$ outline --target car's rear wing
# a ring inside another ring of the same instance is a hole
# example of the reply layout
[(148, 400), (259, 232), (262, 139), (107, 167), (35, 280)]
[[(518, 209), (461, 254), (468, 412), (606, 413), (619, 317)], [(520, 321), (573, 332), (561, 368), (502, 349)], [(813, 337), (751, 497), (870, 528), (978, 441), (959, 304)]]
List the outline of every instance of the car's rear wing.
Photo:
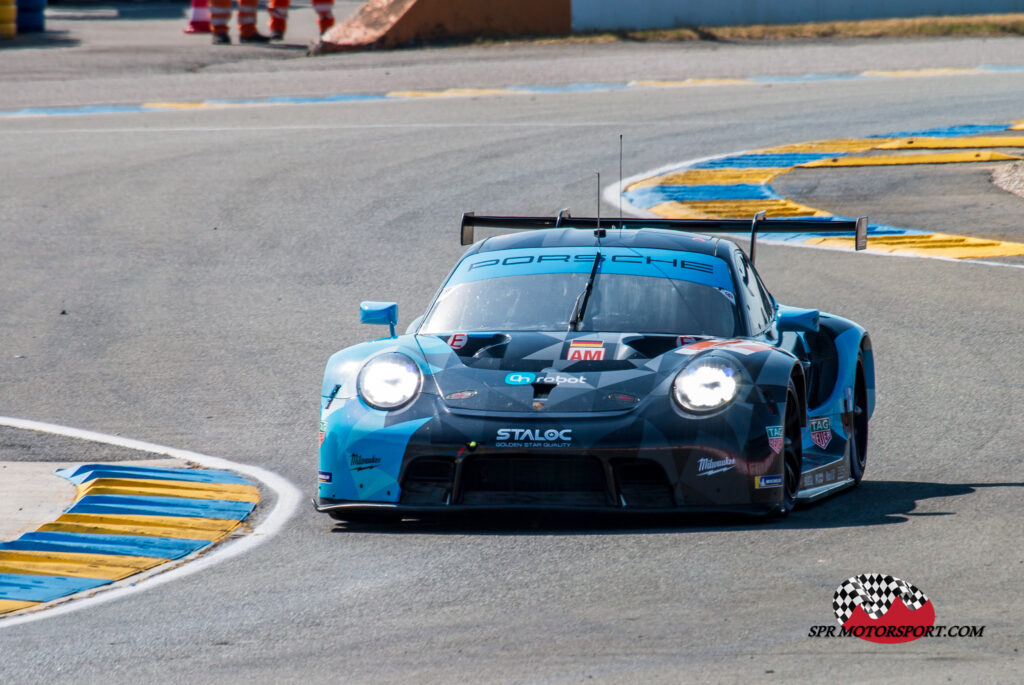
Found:
[(838, 233), (853, 233), (855, 237), (855, 250), (866, 249), (868, 217), (861, 217), (855, 220), (815, 219), (766, 219), (763, 211), (756, 214), (752, 220), (736, 219), (671, 219), (649, 218), (613, 218), (573, 217), (564, 209), (555, 217), (495, 216), (479, 216), (471, 212), (463, 213), (460, 232), (461, 245), (473, 244), (475, 227), (519, 230), (534, 229), (567, 228), (588, 229), (594, 230), (655, 228), (708, 234), (723, 233), (749, 233), (751, 237), (750, 256), (752, 262), (755, 258), (757, 233), (833, 234)]

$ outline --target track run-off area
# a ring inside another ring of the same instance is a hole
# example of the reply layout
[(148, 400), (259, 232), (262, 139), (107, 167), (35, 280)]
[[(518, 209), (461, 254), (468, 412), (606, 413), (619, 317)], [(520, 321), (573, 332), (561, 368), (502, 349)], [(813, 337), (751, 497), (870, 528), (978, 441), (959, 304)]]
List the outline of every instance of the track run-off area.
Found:
[[(69, 81), (58, 70), (2, 89), (0, 127), (2, 158), (0, 401), (3, 415), (133, 438), (228, 460), (245, 475), (280, 474), (282, 491), (262, 489), (252, 525), (260, 526), (297, 498), (298, 511), (265, 536), (242, 537), (193, 562), (141, 580), (136, 591), (110, 590), (33, 615), (0, 620), (0, 682), (627, 682), (1014, 681), (1022, 634), (1021, 461), (1024, 349), (1020, 216), (1024, 201), (990, 184), (992, 170), (1023, 156), (1015, 127), (1024, 115), (1024, 73), (1015, 69), (1024, 40), (1002, 39), (689, 46), (497, 46), (415, 50), (303, 60), (245, 60), (215, 69), (153, 75), (129, 68), (117, 79), (80, 69)], [(551, 215), (563, 206), (587, 216), (596, 208), (595, 171), (605, 183), (603, 217), (619, 212), (618, 135), (623, 135), (626, 212), (697, 211), (699, 202), (788, 202), (823, 215), (871, 217), (878, 239), (936, 234), (1010, 247), (998, 255), (935, 254), (939, 259), (896, 259), (889, 250), (805, 249), (763, 241), (757, 267), (778, 301), (844, 315), (868, 327), (874, 344), (879, 386), (865, 480), (858, 488), (775, 521), (693, 518), (494, 517), (374, 526), (337, 524), (304, 504), (315, 484), (318, 393), (323, 364), (333, 351), (380, 334), (357, 323), (360, 300), (396, 300), (403, 326), (421, 311), (459, 254), (460, 213)], [(915, 584), (933, 603), (937, 625), (985, 627), (981, 637), (932, 637), (897, 646), (808, 636), (813, 626), (835, 625), (832, 594), (848, 577), (886, 573)], [(4, 433), (3, 457), (88, 463), (115, 458), (71, 439), (35, 444), (35, 433)], [(846, 166), (842, 160), (924, 154), (951, 158)], [(139, 103), (209, 103), (219, 100), (255, 101), (228, 106), (115, 109)], [(327, 100), (330, 96), (413, 91), (447, 96)], [(757, 155), (805, 155), (764, 167)], [(61, 116), (22, 110), (92, 108)], [(618, 88), (572, 88), (583, 83), (642, 84)], [(708, 163), (740, 156), (747, 167)], [(848, 78), (882, 69), (888, 76)]]
[[(27, 533), (5, 553), (4, 566), (24, 565), (14, 574), (7, 573), (2, 586), (6, 593), (18, 592), (12, 581), (18, 577), (31, 578), (30, 591), (37, 589), (44, 595), (28, 601), (0, 600), (0, 613), (22, 609), (18, 615), (5, 618), (0, 627), (6, 628), (83, 609), (168, 582), (234, 556), (268, 540), (279, 532), (300, 503), (300, 492), (286, 480), (264, 469), (161, 445), (62, 426), (0, 416), (0, 426), (123, 448), (144, 455), (155, 454), (191, 464), (192, 468), (161, 468), (95, 464), (62, 470), (62, 475), (78, 485), (75, 507), (39, 532)], [(235, 472), (254, 478), (271, 494), (271, 501), (263, 503), (261, 520), (213, 551), (205, 549), (211, 544), (226, 539), (260, 501), (258, 489)], [(225, 512), (221, 499), (234, 503), (233, 511)], [(90, 577), (107, 571), (102, 580)], [(173, 511), (174, 504), (187, 511)], [(39, 569), (49, 575), (33, 575)], [(67, 456), (75, 457), (73, 448)]]

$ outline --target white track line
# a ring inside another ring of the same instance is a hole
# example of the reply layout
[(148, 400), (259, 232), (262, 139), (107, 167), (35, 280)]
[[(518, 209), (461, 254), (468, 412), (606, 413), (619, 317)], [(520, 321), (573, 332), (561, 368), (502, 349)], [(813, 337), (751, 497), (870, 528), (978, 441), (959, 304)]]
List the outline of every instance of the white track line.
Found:
[[(705, 161), (752, 153), (748, 150), (692, 159), (667, 165), (631, 176), (621, 181), (621, 188), (627, 188), (631, 184), (671, 172), (690, 168)], [(1003, 263), (976, 259), (958, 259), (949, 257), (891, 253), (869, 250), (862, 253), (865, 255), (934, 260), (962, 264), (970, 264), (1008, 268), (1024, 269), (1024, 264)], [(764, 245), (846, 252), (851, 252), (848, 248), (765, 240), (759, 244)], [(619, 201), (619, 180), (613, 184), (607, 185), (602, 192), (602, 199), (608, 205), (615, 207)], [(624, 213), (643, 218), (660, 218), (652, 213), (636, 206), (627, 201), (623, 201), (622, 206)]]
[(619, 128), (640, 126), (645, 124), (633, 122), (595, 121), (565, 122), (490, 122), (453, 121), (440, 123), (422, 122), (365, 124), (334, 123), (330, 124), (239, 126), (151, 127), (142, 123), (137, 127), (117, 127), (71, 128), (45, 127), (0, 129), (0, 135), (7, 134), (13, 135), (26, 133), (41, 134), (62, 133), (71, 134), (174, 133), (183, 133), (264, 132), (287, 131), (303, 132), (363, 130), (414, 130), (418, 129), (441, 130), (477, 128), (490, 129), (545, 129), (611, 127)]
[[(280, 475), (259, 467), (234, 462), (221, 458), (152, 443), (53, 424), (0, 416), (0, 426), (29, 430), (106, 444), (190, 461), (207, 468), (230, 470), (256, 479), (276, 494), (277, 502), (259, 525), (248, 535), (223, 542), (205, 552), (201, 550), (183, 559), (169, 562), (144, 573), (135, 575), (108, 586), (72, 596), (74, 601), (63, 598), (41, 605), (32, 612), (0, 620), (0, 628), (8, 627), (68, 613), (159, 586), (164, 583), (179, 579), (244, 553), (268, 540), (279, 532), (298, 507), (301, 497), (299, 490)], [(168, 564), (177, 564), (175, 568), (166, 571)]]

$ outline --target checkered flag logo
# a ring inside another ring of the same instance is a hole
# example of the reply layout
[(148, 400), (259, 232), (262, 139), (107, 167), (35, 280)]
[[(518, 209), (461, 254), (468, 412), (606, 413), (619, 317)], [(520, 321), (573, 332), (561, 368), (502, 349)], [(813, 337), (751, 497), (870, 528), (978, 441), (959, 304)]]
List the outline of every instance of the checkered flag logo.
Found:
[(844, 625), (850, 618), (857, 606), (861, 606), (871, 619), (877, 620), (886, 614), (898, 596), (909, 609), (916, 610), (928, 603), (928, 598), (912, 584), (890, 575), (876, 574), (863, 574), (848, 579), (838, 587), (834, 595), (833, 607), (840, 624)]

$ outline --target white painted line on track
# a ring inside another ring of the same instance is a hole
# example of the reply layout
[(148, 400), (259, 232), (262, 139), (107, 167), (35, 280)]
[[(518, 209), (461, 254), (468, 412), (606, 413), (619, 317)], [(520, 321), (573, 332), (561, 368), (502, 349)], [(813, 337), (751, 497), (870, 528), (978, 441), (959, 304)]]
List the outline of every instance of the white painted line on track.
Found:
[(8, 627), (68, 613), (120, 598), (182, 578), (247, 552), (276, 535), (295, 512), (302, 498), (298, 489), (282, 476), (260, 467), (235, 462), (222, 458), (152, 443), (53, 424), (15, 418), (0, 416), (0, 426), (23, 429), (123, 447), (129, 449), (187, 460), (208, 468), (230, 470), (256, 479), (275, 493), (277, 500), (273, 508), (249, 535), (219, 543), (208, 551), (200, 551), (174, 563), (180, 564), (168, 571), (166, 564), (144, 573), (135, 575), (108, 586), (109, 590), (95, 589), (81, 594), (63, 598), (41, 605), (32, 612), (0, 620), (0, 628)]
[(50, 128), (46, 127), (28, 128), (0, 128), (0, 134), (13, 134), (36, 133), (44, 134), (59, 133), (77, 134), (96, 133), (118, 134), (125, 133), (200, 133), (247, 132), (357, 130), (461, 129), (465, 128), (506, 129), (617, 127), (634, 127), (648, 124), (641, 122), (617, 122), (595, 121), (569, 122), (453, 122), (433, 123), (423, 122), (367, 124), (334, 124), (238, 126), (156, 127), (149, 126), (106, 128)]
[[(696, 158), (666, 165), (625, 178), (621, 182), (621, 188), (627, 188), (631, 184), (675, 171), (686, 169), (707, 161), (752, 153), (748, 150)], [(864, 251), (860, 256), (898, 257), (902, 258), (936, 260), (945, 262), (1020, 269), (1024, 269), (1024, 264), (1004, 263), (985, 260), (959, 259), (949, 257), (891, 253), (875, 251)], [(758, 245), (789, 247), (844, 252), (853, 252), (847, 248), (808, 244), (793, 242), (783, 242), (764, 240)], [(608, 205), (614, 207), (618, 204), (620, 182), (616, 182), (605, 187), (602, 192), (602, 200)], [(623, 212), (641, 218), (659, 218), (658, 216), (623, 200), (622, 205)]]

